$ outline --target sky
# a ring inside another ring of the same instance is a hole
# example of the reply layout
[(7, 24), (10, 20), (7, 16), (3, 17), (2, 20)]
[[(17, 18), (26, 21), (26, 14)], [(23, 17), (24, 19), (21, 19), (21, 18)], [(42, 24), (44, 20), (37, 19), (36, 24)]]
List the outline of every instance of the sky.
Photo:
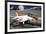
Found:
[(21, 10), (33, 8), (35, 7), (36, 9), (37, 7), (40, 8), (40, 6), (33, 6), (29, 5), (31, 6), (27, 5), (10, 5), (10, 9), (16, 10), (16, 8), (19, 8)]

